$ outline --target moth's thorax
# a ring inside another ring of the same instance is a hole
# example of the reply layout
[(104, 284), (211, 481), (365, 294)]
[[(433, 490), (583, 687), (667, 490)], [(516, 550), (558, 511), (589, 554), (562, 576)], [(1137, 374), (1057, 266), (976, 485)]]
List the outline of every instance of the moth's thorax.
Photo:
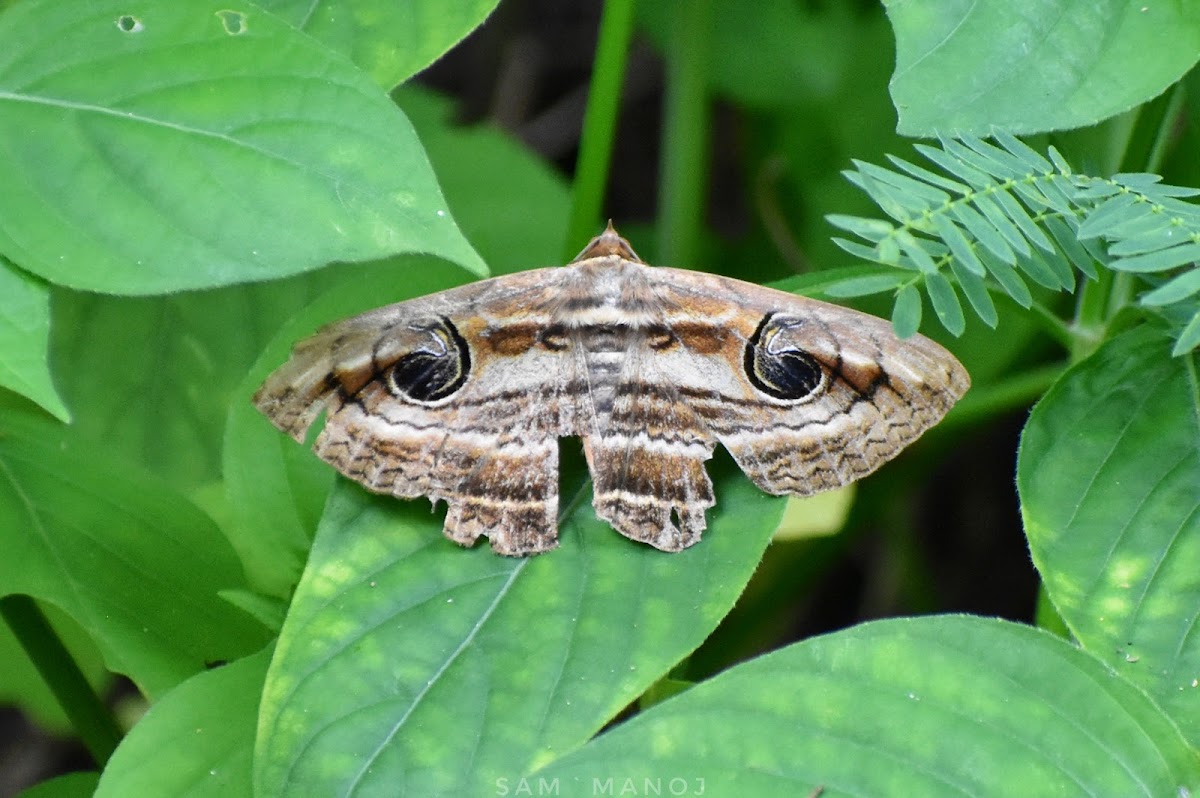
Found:
[(662, 324), (663, 308), (661, 298), (656, 295), (645, 276), (648, 267), (615, 254), (583, 260), (568, 267), (574, 270), (574, 279), (568, 281), (561, 306), (559, 322), (569, 327), (618, 326), (635, 329)]

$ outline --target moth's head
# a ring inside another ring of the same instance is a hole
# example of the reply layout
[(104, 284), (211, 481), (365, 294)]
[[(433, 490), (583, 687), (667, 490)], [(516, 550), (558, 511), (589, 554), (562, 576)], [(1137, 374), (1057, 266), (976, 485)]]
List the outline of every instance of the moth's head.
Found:
[(637, 263), (644, 263), (632, 248), (628, 241), (621, 237), (614, 228), (610, 219), (606, 228), (599, 236), (594, 237), (572, 262), (573, 263), (595, 258), (614, 256)]

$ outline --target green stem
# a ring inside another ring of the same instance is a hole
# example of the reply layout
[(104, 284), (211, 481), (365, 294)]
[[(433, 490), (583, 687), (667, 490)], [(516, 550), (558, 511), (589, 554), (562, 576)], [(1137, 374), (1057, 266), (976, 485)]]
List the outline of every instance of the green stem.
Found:
[(121, 732), (112, 714), (92, 688), (75, 661), (33, 599), (25, 595), (10, 595), (0, 599), (0, 614), (55, 697), (97, 764), (102, 768), (121, 740)]
[(1099, 268), (1097, 279), (1084, 281), (1080, 289), (1076, 312), (1074, 340), (1070, 348), (1073, 361), (1077, 362), (1092, 352), (1097, 346), (1108, 318), (1114, 284), (1114, 273), (1106, 268)]
[(634, 0), (606, 0), (602, 14), (587, 106), (584, 118), (570, 213), (563, 253), (563, 261), (570, 260), (588, 239), (596, 235), (610, 166), (620, 101), (620, 95), (632, 33)]
[(677, 0), (671, 4), (670, 38), (667, 46), (664, 116), (661, 144), (661, 178), (658, 201), (659, 219), (659, 245), (656, 257), (660, 263), (678, 266), (695, 266), (708, 184), (707, 171), (709, 140), (709, 122), (706, 72), (708, 60), (711, 19), (711, 0), (695, 0), (687, 3)]
[(1040, 303), (1035, 301), (1031, 305), (1029, 309), (1035, 319), (1047, 333), (1069, 351), (1073, 349), (1076, 344), (1076, 335), (1068, 324), (1063, 321), (1059, 316)]

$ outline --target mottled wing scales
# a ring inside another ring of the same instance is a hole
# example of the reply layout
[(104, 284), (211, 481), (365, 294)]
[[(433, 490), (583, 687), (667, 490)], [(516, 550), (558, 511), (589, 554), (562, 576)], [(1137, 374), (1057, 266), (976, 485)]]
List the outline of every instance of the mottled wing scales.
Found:
[[(446, 500), (448, 507), (444, 528), (446, 536), (463, 545), (472, 545), (481, 535), (489, 538), (493, 549), (504, 554), (520, 554), (548, 550), (556, 545), (558, 498), (558, 468), (557, 429), (529, 423), (515, 425), (503, 432), (466, 425), (453, 408), (427, 409), (417, 418), (410, 408), (402, 409), (383, 388), (375, 384), (362, 392), (356, 401), (342, 403), (331, 412), (314, 447), (318, 455), (372, 491), (404, 498), (427, 496), (432, 502)], [(498, 400), (484, 415), (507, 415), (509, 420), (529, 415)]]
[(537, 308), (554, 300), (557, 269), (478, 284), (385, 308), (331, 326), (297, 346), (291, 359), (267, 380), (254, 402), (274, 424), (300, 441), (323, 409), (327, 418), (314, 446), (317, 455), (372, 491), (404, 498), (424, 497), (448, 503), (444, 534), (465, 546), (485, 535), (498, 553), (523, 556), (557, 546), (558, 480), (558, 438), (570, 424), (570, 395), (566, 394), (570, 362), (537, 346), (534, 331), (547, 320)]
[(970, 385), (966, 371), (946, 350), (919, 335), (899, 342), (885, 320), (728, 278), (643, 265), (610, 226), (572, 265), (512, 275), (394, 305), (333, 325), (297, 346), (291, 359), (269, 378), (255, 398), (256, 405), (281, 429), (301, 441), (322, 410), (328, 415), (315, 450), (344, 474), (378, 493), (447, 501), (445, 534), (465, 546), (486, 535), (497, 552), (519, 556), (557, 546), (558, 436), (580, 435), (594, 483), (594, 509), (623, 535), (667, 551), (678, 551), (698, 541), (715, 498), (704, 466), (719, 441), (758, 486), (771, 493), (805, 495), (846, 484), (878, 468), (940, 419)]
[[(846, 485), (872, 472), (892, 458), (944, 415), (966, 388), (965, 373), (923, 356), (911, 341), (903, 356), (888, 353), (885, 345), (870, 353), (870, 360), (862, 361), (863, 352), (844, 352), (824, 359), (830, 375), (829, 386), (819, 401), (773, 414), (764, 408), (742, 414), (740, 425), (725, 425), (718, 437), (748, 476), (761, 488), (769, 493), (803, 496)], [(909, 368), (914, 362), (924, 361), (918, 371)]]
[(709, 325), (709, 331), (693, 339), (720, 344), (719, 357), (708, 358), (694, 346), (684, 349), (672, 370), (678, 390), (693, 397), (693, 407), (743, 470), (761, 489), (774, 494), (808, 495), (847, 484), (874, 471), (940, 420), (969, 386), (969, 377), (959, 362), (941, 346), (919, 335), (904, 341), (896, 339), (889, 323), (873, 316), (722, 277), (658, 268), (656, 285), (673, 327)]
[(648, 350), (636, 340), (643, 336), (635, 335), (631, 337), (608, 420), (582, 436), (594, 487), (593, 505), (598, 515), (627, 537), (666, 551), (679, 551), (697, 542), (706, 525), (705, 511), (714, 504), (713, 488), (704, 464), (711, 457), (716, 442), (705, 430), (705, 425), (677, 395), (670, 384), (647, 357)]

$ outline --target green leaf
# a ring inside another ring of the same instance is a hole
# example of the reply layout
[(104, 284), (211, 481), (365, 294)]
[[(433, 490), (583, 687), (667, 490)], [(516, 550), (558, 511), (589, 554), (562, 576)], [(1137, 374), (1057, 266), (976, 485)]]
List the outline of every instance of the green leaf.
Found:
[[(149, 298), (116, 297), (56, 290), (51, 355), (60, 388), (75, 411), (79, 432), (162, 475), (184, 491), (215, 484), (229, 464), (222, 464), (220, 442), (230, 405), (248, 406), (253, 387), (240, 384), (279, 326), (317, 298), (341, 284), (358, 283), (377, 305), (461, 283), (467, 276), (453, 265), (414, 255), (361, 264), (345, 264), (276, 281)], [(449, 129), (449, 103), (424, 93), (406, 91), (399, 94), (439, 168), (455, 212), (498, 272), (553, 264), (561, 246), (567, 194), (560, 180), (525, 151), (492, 129)], [(496, 205), (494, 197), (510, 190), (523, 201)]]
[(1143, 273), (1163, 271), (1185, 265), (1194, 263), (1200, 259), (1200, 243), (1187, 243), (1172, 248), (1130, 257), (1116, 259), (1110, 264), (1112, 268), (1123, 271)]
[(937, 272), (937, 267), (926, 247), (928, 243), (925, 239), (919, 239), (911, 234), (908, 230), (898, 228), (895, 239), (904, 253), (908, 256), (922, 273), (932, 274)]
[(831, 214), (826, 216), (826, 220), (831, 224), (841, 229), (855, 234), (868, 241), (875, 243), (890, 235), (895, 229), (893, 224), (885, 220), (864, 218), (838, 214)]
[(50, 321), (50, 291), (45, 283), (14, 267), (0, 255), (0, 386), (17, 392), (32, 400), (62, 421), (70, 421), (70, 414), (53, 383), (48, 364)]
[(1032, 304), (1032, 296), (1027, 286), (1020, 276), (1013, 267), (987, 254), (983, 259), (989, 272), (1003, 288), (1012, 299), (1024, 308), (1029, 308)]
[(125, 798), (129, 796), (171, 796), (178, 798), (250, 796), (252, 759), (259, 698), (271, 651), (267, 649), (214, 670), (195, 675), (156, 703), (124, 739), (105, 768), (95, 798)]
[(1195, 372), (1184, 359), (1168, 357), (1169, 341), (1156, 329), (1142, 326), (1108, 341), (1093, 355), (1067, 372), (1034, 408), (1023, 433), (1018, 462), (1017, 483), (1032, 555), (1054, 606), (1080, 643), (1124, 676), (1148, 691), (1175, 720), (1193, 745), (1200, 743), (1200, 692), (1194, 683), (1200, 670), (1200, 637), (1195, 634), (1200, 605), (1200, 584), (1195, 575), (1200, 556), (1200, 403)]
[(915, 144), (914, 149), (951, 174), (958, 176), (975, 189), (982, 189), (995, 182), (992, 177), (968, 164), (963, 163), (960, 159), (955, 158), (944, 151), (924, 144)]
[(1007, 242), (990, 222), (978, 212), (965, 203), (960, 202), (951, 207), (952, 212), (969, 232), (987, 249), (1000, 259), (1011, 264), (1016, 262), (1016, 256)]
[[(981, 193), (974, 196), (974, 202), (976, 206), (991, 223), (996, 230), (1019, 256), (1027, 257), (1031, 256), (1031, 248), (1012, 220), (1007, 217), (996, 202), (992, 195)], [(996, 194), (1003, 195), (1003, 191)]]
[(989, 132), (999, 144), (1021, 161), (1026, 164), (1032, 173), (1049, 174), (1055, 171), (1054, 165), (1038, 152), (1030, 147), (1003, 128), (992, 128)]
[(925, 275), (926, 285), (934, 310), (943, 326), (954, 335), (961, 335), (965, 328), (965, 321), (960, 303), (952, 286), (946, 277), (939, 272), (934, 272)]
[(892, 270), (887, 273), (845, 279), (834, 283), (825, 288), (824, 293), (831, 297), (844, 298), (862, 296), (892, 291), (902, 282), (911, 279), (910, 275), (897, 270)]
[(915, 285), (910, 283), (902, 287), (897, 293), (891, 319), (895, 332), (899, 338), (908, 338), (918, 331), (922, 315), (922, 307), (921, 296)]
[(587, 503), (564, 496), (565, 518), (560, 524), (562, 546), (550, 554), (526, 559), (501, 558), (482, 545), (468, 552), (441, 537), (441, 521), (422, 504), (372, 496), (344, 481), (335, 489), (279, 640), (263, 696), (256, 750), (256, 793), (279, 796), (300, 789), (309, 794), (485, 795), (500, 776), (534, 768), (580, 746), (709, 634), (740, 594), (779, 519), (784, 502), (766, 497), (729, 467), (730, 479), (716, 479), (718, 503), (701, 543), (671, 556), (622, 538), (595, 517)]
[(263, 280), (313, 269), (334, 260), (366, 260), (405, 251), (437, 254), (483, 275), (486, 267), (455, 226), (413, 128), (384, 93), (343, 58), (259, 8), (231, 11), (217, 0), (181, 0), (167, 4), (98, 0), (83, 7), (44, 0), (31, 0), (7, 7), (0, 17), (0, 166), (6, 180), (0, 196), (0, 250), (19, 266), (61, 285), (113, 293), (145, 294)]
[(578, 751), (531, 773), (514, 764), (505, 776), (513, 795), (520, 779), (558, 783), (561, 796), (620, 795), (623, 789), (677, 794), (727, 796), (825, 795), (912, 798), (960, 798), (964, 796), (1056, 796), (1076, 798), (1185, 796), (1200, 785), (1195, 755), (1170, 722), (1144, 695), (1092, 657), (1049, 633), (1004, 621), (961, 616), (934, 616), (873, 622), (806, 641), (737, 666), (621, 724)]
[(934, 230), (948, 246), (954, 257), (952, 261), (969, 272), (973, 272), (981, 276), (986, 273), (982, 263), (976, 254), (972, 245), (963, 234), (959, 227), (944, 214), (936, 214), (933, 218)]
[(859, 243), (838, 237), (832, 237), (832, 242), (841, 249), (853, 256), (863, 260), (897, 266), (901, 266), (899, 261), (900, 253), (893, 240), (890, 246), (869, 247)]
[(19, 793), (16, 798), (91, 798), (95, 792), (99, 777), (99, 773), (89, 772), (76, 772), (49, 779)]
[(961, 289), (978, 316), (990, 327), (996, 328), (998, 321), (998, 314), (989, 294), (983, 278), (970, 271), (954, 259), (951, 263), (951, 269), (954, 274)]
[(377, 85), (390, 90), (433, 63), (484, 21), (496, 6), (499, 0), (405, 0), (398, 2), (383, 0), (354, 0), (340, 4), (315, 7), (310, 3), (293, 0), (260, 0), (258, 5), (284, 19), (332, 49), (345, 55), (374, 79)]
[(1165, 249), (1178, 244), (1190, 238), (1189, 231), (1184, 227), (1173, 223), (1165, 214), (1152, 213), (1130, 224), (1109, 231), (1106, 237), (1114, 242), (1108, 246), (1108, 254), (1114, 258)]
[(1188, 353), (1200, 345), (1200, 312), (1197, 312), (1187, 324), (1182, 331), (1172, 351), (1173, 356), (1178, 357)]
[(1106, 200), (1088, 212), (1076, 232), (1076, 236), (1081, 239), (1103, 236), (1111, 229), (1126, 225), (1151, 213), (1152, 205), (1140, 200), (1134, 193), (1123, 192)]
[(1183, 300), (1200, 292), (1200, 267), (1193, 267), (1192, 269), (1173, 278), (1164, 284), (1142, 296), (1140, 300), (1143, 305), (1152, 306), (1161, 306), (1171, 304)]
[[(1048, 217), (1045, 221), (1046, 227), (1051, 233), (1061, 250), (1075, 267), (1090, 277), (1095, 278), (1096, 274), (1094, 259), (1080, 243), (1075, 231), (1062, 219), (1057, 217)], [(1031, 271), (1026, 271), (1031, 277), (1047, 287), (1055, 289), (1073, 284), (1073, 280), (1069, 282), (1062, 282), (1062, 270), (1058, 269), (1054, 272), (1057, 276), (1053, 278), (1053, 285), (1043, 282)], [(1033, 262), (1032, 258), (1029, 263)]]
[(1024, 206), (1008, 192), (1000, 191), (993, 195), (1010, 220), (1014, 222), (1024, 236), (1042, 251), (1054, 251), (1054, 245), (1041, 228), (1033, 220)]
[(912, 204), (916, 207), (922, 207), (926, 208), (946, 204), (952, 199), (947, 193), (924, 182), (915, 180), (906, 176), (854, 158), (853, 162), (860, 173), (869, 178), (893, 186), (898, 190), (917, 199)]
[(228, 544), (211, 520), (159, 479), (95, 447), (70, 430), (11, 406), (0, 415), (0, 549), (8, 554), (0, 560), (0, 594), (23, 593), (58, 606), (93, 635), (109, 669), (128, 675), (148, 694), (154, 697), (211, 662), (238, 656), (263, 643), (264, 628), (219, 598), (219, 591), (244, 585), (241, 567)]
[(899, 132), (914, 137), (940, 132), (988, 134), (993, 128), (1022, 133), (1088, 126), (1152, 99), (1178, 80), (1195, 63), (1200, 47), (1200, 21), (1190, 6), (1133, 4), (1112, 0), (1082, 4), (1061, 0), (1034, 3), (1030, 0), (983, 6), (970, 0), (950, 0), (940, 3), (890, 3), (886, 8), (896, 36), (896, 68), (890, 86), (893, 102), (899, 113)]
[(897, 156), (889, 154), (885, 157), (895, 165), (904, 171), (924, 182), (934, 186), (939, 186), (956, 195), (964, 195), (971, 191), (970, 187), (924, 168)]

